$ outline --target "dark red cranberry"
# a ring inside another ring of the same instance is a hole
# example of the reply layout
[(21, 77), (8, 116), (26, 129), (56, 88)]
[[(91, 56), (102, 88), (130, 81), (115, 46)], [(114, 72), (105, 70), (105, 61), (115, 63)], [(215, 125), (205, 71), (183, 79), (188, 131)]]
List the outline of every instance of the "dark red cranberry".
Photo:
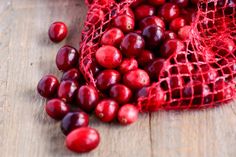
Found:
[(181, 7), (187, 7), (189, 3), (189, 0), (170, 0), (170, 2), (174, 3), (180, 6)]
[(153, 25), (151, 25), (146, 27), (145, 27), (142, 33), (142, 35), (144, 38), (146, 42), (146, 46), (151, 48), (155, 48), (156, 47), (163, 41), (164, 37), (164, 31), (161, 27)]
[(87, 127), (82, 127), (84, 128), (79, 128), (71, 132), (66, 138), (66, 142), (65, 142), (68, 149), (75, 152), (80, 153), (88, 152), (94, 149), (99, 145), (100, 141), (100, 136), (98, 132), (94, 129)]
[(113, 85), (119, 83), (121, 79), (121, 76), (119, 72), (115, 70), (105, 70), (103, 71), (98, 75), (96, 81), (97, 79), (97, 85), (98, 89), (102, 90), (103, 91), (108, 89)]
[(89, 85), (84, 85), (80, 87), (77, 94), (77, 102), (79, 107), (83, 110), (87, 112), (90, 112), (94, 110), (98, 102), (99, 98), (99, 97), (98, 93), (95, 88)]
[(169, 22), (174, 19), (178, 17), (180, 13), (180, 10), (178, 6), (172, 3), (165, 3), (160, 9), (160, 10), (159, 14), (168, 22)]
[(105, 99), (101, 101), (100, 101), (96, 107), (95, 111), (95, 115), (103, 122), (109, 122), (113, 121), (116, 117), (118, 112), (119, 106), (117, 102), (111, 99)]
[(90, 68), (90, 72), (94, 75), (92, 76), (97, 76), (98, 73), (99, 75), (99, 73), (102, 69), (102, 68), (97, 62), (95, 58), (91, 59), (91, 60), (87, 58), (83, 60), (84, 65), (86, 68), (87, 66), (89, 70)]
[(149, 4), (159, 6), (164, 4), (166, 0), (148, 0), (148, 3), (151, 3)]
[(160, 53), (161, 57), (165, 58), (169, 58), (172, 54), (177, 52), (179, 51), (183, 51), (185, 48), (185, 46), (183, 42), (179, 40), (175, 39), (173, 40), (169, 40), (164, 43), (161, 48)]
[(164, 36), (165, 41), (169, 40), (176, 39), (178, 38), (177, 34), (175, 32), (171, 31), (167, 30), (169, 31), (165, 31)]
[(181, 29), (179, 28), (181, 28), (187, 24), (187, 22), (184, 18), (180, 17), (173, 19), (170, 24), (169, 29), (170, 27), (170, 30), (177, 32)]
[(51, 75), (44, 75), (46, 76), (42, 77), (37, 86), (38, 93), (42, 96), (46, 98), (51, 98), (56, 95), (57, 90), (59, 85), (59, 82), (55, 76)]
[(139, 65), (144, 67), (145, 66), (152, 62), (154, 59), (155, 58), (152, 52), (148, 50), (142, 50), (142, 51), (138, 57), (137, 60)]
[(66, 37), (68, 33), (67, 26), (66, 27), (65, 23), (61, 22), (55, 22), (52, 24), (51, 25), (48, 32), (49, 38), (52, 40), (50, 41), (57, 42), (61, 42)]
[(133, 31), (135, 26), (135, 22), (133, 18), (127, 15), (120, 15), (115, 18), (113, 23), (114, 27), (116, 27), (120, 29), (125, 33), (127, 33)]
[(88, 24), (92, 26), (92, 25), (96, 25), (96, 26), (100, 24), (103, 20), (105, 17), (105, 15), (102, 9), (98, 9), (96, 8), (94, 9), (93, 10), (93, 11), (88, 13), (87, 18), (87, 20)]
[(57, 54), (56, 59), (56, 64), (59, 70), (66, 71), (70, 69), (75, 67), (77, 65), (79, 57), (78, 53), (76, 49), (70, 46), (65, 46), (61, 48), (60, 48)]
[(136, 59), (132, 58), (125, 58), (122, 62), (118, 69), (121, 74), (124, 74), (128, 72), (129, 71), (134, 70), (138, 68), (138, 63)]
[(138, 116), (139, 111), (138, 111), (137, 107), (131, 104), (126, 104), (124, 105), (119, 109), (118, 114), (118, 119), (120, 123), (120, 124), (124, 125), (128, 125), (134, 123), (136, 120), (137, 122)]
[(124, 35), (122, 31), (120, 29), (116, 28), (112, 28), (110, 29), (104, 33), (101, 39), (101, 44), (104, 45), (108, 45), (115, 46), (115, 47), (119, 46), (121, 42), (124, 37)]
[(68, 80), (64, 81), (63, 80), (60, 84), (59, 88), (58, 89), (58, 94), (57, 92), (58, 97), (66, 102), (72, 102), (75, 97), (76, 93), (78, 89), (78, 85), (76, 81)]
[(141, 37), (143, 36), (141, 36), (136, 33), (130, 33), (125, 36), (125, 37), (122, 41), (120, 46), (121, 52), (125, 55), (130, 57), (131, 56), (138, 56), (144, 47), (145, 46), (145, 42), (143, 38)]
[(148, 86), (150, 84), (150, 80), (149, 76), (145, 71), (140, 69), (138, 69), (130, 71), (123, 76), (123, 82), (124, 84), (132, 89), (139, 89), (145, 86)]
[(64, 73), (63, 74), (61, 78), (61, 81), (70, 80), (80, 81), (79, 80), (81, 76), (82, 76), (80, 72), (78, 72), (80, 71), (75, 68), (74, 68), (72, 69), (71, 69)]
[(134, 13), (135, 15), (135, 20), (139, 20), (138, 21), (144, 18), (149, 16), (153, 16), (155, 13), (155, 7), (154, 7), (150, 5), (144, 4), (139, 6), (135, 9)]
[(189, 38), (189, 35), (191, 30), (191, 26), (187, 25), (179, 29), (178, 34), (179, 38), (183, 40), (185, 40)]
[(147, 17), (143, 19), (139, 22), (139, 29), (143, 30), (144, 28), (151, 25), (155, 25), (160, 27), (165, 30), (165, 25), (164, 21), (160, 18), (156, 16), (150, 16), (148, 17)]
[(214, 85), (214, 90), (213, 88), (214, 93), (217, 93), (215, 94), (214, 95), (214, 101), (220, 102), (224, 102), (223, 101), (232, 99), (234, 95), (234, 90), (233, 86), (226, 82), (224, 79), (220, 78), (221, 79), (217, 79)]
[(70, 111), (70, 107), (63, 101), (59, 99), (53, 99), (49, 100), (45, 106), (45, 109), (48, 115), (52, 118), (56, 120), (60, 120)]
[(155, 80), (159, 79), (160, 73), (164, 65), (165, 61), (165, 59), (157, 59), (155, 60), (144, 69), (148, 72), (148, 73), (151, 78), (151, 79)]
[(110, 97), (117, 101), (120, 104), (124, 104), (129, 102), (132, 96), (132, 92), (127, 86), (120, 84), (115, 84), (117, 85), (113, 85), (110, 90)]

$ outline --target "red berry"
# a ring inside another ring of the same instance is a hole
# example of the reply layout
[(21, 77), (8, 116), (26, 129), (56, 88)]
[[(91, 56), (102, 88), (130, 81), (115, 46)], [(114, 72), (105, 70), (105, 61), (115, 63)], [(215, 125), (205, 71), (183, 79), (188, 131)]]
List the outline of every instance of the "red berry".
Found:
[(179, 38), (183, 40), (185, 40), (189, 38), (189, 35), (191, 30), (191, 26), (187, 25), (185, 26), (183, 26), (183, 27), (179, 29), (178, 34)]
[(49, 100), (45, 106), (45, 109), (48, 115), (52, 118), (56, 120), (60, 120), (69, 112), (70, 108), (65, 102), (59, 99), (51, 99), (53, 100)]
[(119, 122), (123, 125), (128, 125), (135, 122), (136, 120), (137, 122), (138, 116), (139, 111), (138, 111), (137, 107), (131, 104), (126, 104), (124, 105), (119, 109), (118, 114), (118, 118)]
[(185, 48), (185, 46), (183, 42), (179, 40), (175, 39), (173, 40), (169, 40), (164, 43), (161, 48), (160, 53), (161, 57), (166, 58), (166, 59), (170, 57), (173, 54), (179, 51), (183, 51)]
[(135, 15), (135, 19), (139, 21), (140, 20), (144, 18), (149, 16), (153, 16), (155, 13), (155, 7), (154, 7), (150, 5), (149, 5), (144, 4), (139, 6), (135, 9), (134, 13)]
[(61, 81), (70, 80), (79, 81), (80, 77), (82, 76), (80, 72), (75, 68), (71, 69), (64, 73), (63, 74), (61, 78)]
[(109, 122), (113, 121), (116, 117), (118, 112), (119, 106), (117, 102), (111, 99), (107, 99), (100, 101), (96, 107), (95, 111), (95, 115), (102, 121), (105, 122)]
[(170, 30), (166, 31), (165, 30), (164, 37), (165, 41), (173, 39), (177, 39), (178, 38), (177, 34), (176, 34), (172, 31), (168, 31)]
[(77, 82), (70, 80), (65, 80), (67, 81), (62, 81), (60, 84), (59, 88), (58, 89), (58, 93), (57, 93), (59, 98), (66, 102), (72, 102), (76, 94), (78, 87), (78, 86)]
[(135, 18), (134, 14), (131, 8), (128, 8), (126, 9), (124, 14), (125, 14), (133, 18)]
[(178, 17), (180, 13), (180, 10), (178, 6), (172, 3), (165, 3), (160, 9), (160, 10), (159, 14), (168, 22), (169, 22), (174, 19)]
[(120, 84), (115, 84), (117, 85), (113, 85), (110, 90), (110, 97), (117, 101), (120, 104), (124, 104), (129, 102), (132, 96), (132, 92), (127, 86)]
[(68, 32), (67, 29), (67, 25), (66, 27), (65, 23), (61, 22), (55, 22), (52, 24), (51, 25), (48, 32), (49, 38), (52, 40), (50, 41), (56, 42), (60, 42), (66, 37)]
[(170, 0), (170, 2), (174, 3), (180, 6), (181, 7), (187, 7), (189, 3), (189, 0)]
[(149, 75), (151, 79), (157, 81), (159, 79), (160, 73), (164, 65), (165, 61), (165, 59), (157, 59), (155, 60), (146, 67), (145, 69)]
[(46, 98), (53, 98), (51, 97), (55, 96), (56, 93), (59, 85), (59, 82), (55, 76), (51, 75), (47, 75), (43, 77), (42, 77), (37, 86), (38, 93), (42, 96)]
[(139, 29), (143, 30), (144, 28), (150, 25), (155, 25), (160, 27), (165, 30), (165, 25), (164, 21), (160, 18), (156, 16), (150, 16), (148, 17), (147, 17), (143, 19), (139, 22)]
[(148, 4), (149, 2), (152, 6), (153, 5), (159, 6), (164, 4), (165, 2), (165, 0), (148, 0)]
[(147, 50), (142, 50), (142, 51), (138, 57), (137, 60), (139, 65), (144, 67), (145, 66), (152, 62), (153, 61), (155, 57), (151, 51)]
[(84, 128), (79, 128), (71, 132), (66, 138), (66, 144), (67, 148), (74, 152), (81, 153), (88, 152), (94, 149), (99, 145), (100, 141), (100, 136), (98, 132), (94, 129), (87, 127), (82, 127)]
[(121, 74), (124, 74), (128, 72), (129, 71), (134, 70), (138, 68), (138, 63), (136, 59), (132, 58), (125, 58), (120, 65), (118, 69)]
[(77, 65), (79, 57), (78, 53), (76, 49), (70, 46), (65, 46), (61, 48), (60, 48), (57, 54), (56, 59), (56, 64), (59, 70), (66, 71), (70, 69), (75, 67)]
[(144, 38), (146, 42), (146, 46), (151, 48), (155, 48), (156, 47), (163, 41), (164, 37), (164, 31), (161, 27), (153, 25), (151, 25), (146, 27), (145, 27), (142, 33), (142, 35)]
[(103, 11), (101, 10), (103, 9), (98, 9), (96, 8), (91, 11), (93, 12), (89, 12), (87, 16), (87, 20), (88, 24), (92, 25), (96, 25), (96, 26), (100, 24), (103, 20), (105, 16)]
[(127, 33), (133, 31), (135, 26), (135, 22), (133, 18), (127, 15), (121, 15), (117, 16), (114, 20), (114, 24), (113, 22), (114, 27), (116, 27), (120, 29), (125, 33)]
[(102, 68), (97, 62), (95, 58), (91, 59), (91, 60), (88, 58), (84, 59), (83, 62), (84, 66), (88, 68), (89, 70), (93, 75), (93, 76), (97, 76), (97, 75), (102, 69)]
[(104, 33), (101, 39), (101, 44), (104, 45), (108, 45), (115, 46), (115, 47), (119, 46), (121, 42), (124, 37), (124, 35), (122, 31), (120, 29), (116, 28), (112, 28), (110, 29)]
[(180, 17), (176, 18), (171, 21), (169, 28), (170, 26), (170, 30), (178, 32), (180, 29), (181, 28), (187, 24), (187, 22), (184, 18)]

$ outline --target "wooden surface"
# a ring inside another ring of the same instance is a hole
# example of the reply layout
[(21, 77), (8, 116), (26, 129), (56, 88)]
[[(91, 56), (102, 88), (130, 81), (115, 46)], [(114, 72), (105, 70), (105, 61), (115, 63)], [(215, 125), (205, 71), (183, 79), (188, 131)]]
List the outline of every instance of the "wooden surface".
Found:
[[(64, 137), (60, 131), (59, 124), (49, 119), (44, 113), (43, 108), (45, 101), (36, 93), (35, 88), (38, 81), (44, 74), (49, 73), (60, 75), (55, 66), (54, 59), (58, 48), (67, 43), (77, 47), (79, 42), (81, 29), (86, 12), (86, 8), (82, 0), (0, 0), (0, 105), (0, 157), (73, 157), (77, 156), (86, 157), (191, 157), (236, 157), (236, 106), (232, 103), (229, 105), (213, 109), (201, 111), (181, 112), (168, 112), (162, 111), (148, 115), (141, 115), (137, 123), (128, 127), (121, 127), (114, 124), (103, 124), (92, 118), (91, 125), (99, 130), (101, 134), (101, 143), (98, 149), (88, 154), (78, 155), (67, 150), (63, 145), (64, 141)], [(69, 39), (59, 44), (52, 44), (48, 39), (47, 34), (47, 30), (50, 24), (57, 20), (65, 21), (70, 27)]]

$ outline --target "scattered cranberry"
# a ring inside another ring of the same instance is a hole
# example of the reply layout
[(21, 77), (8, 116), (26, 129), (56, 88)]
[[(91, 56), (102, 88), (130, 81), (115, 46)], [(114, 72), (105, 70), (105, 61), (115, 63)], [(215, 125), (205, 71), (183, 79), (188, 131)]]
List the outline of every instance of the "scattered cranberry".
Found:
[(119, 122), (123, 125), (128, 125), (135, 122), (138, 118), (138, 114), (139, 112), (136, 106), (135, 106), (131, 104), (126, 104), (120, 108), (118, 112), (118, 118)]
[(156, 80), (159, 79), (160, 73), (160, 72), (162, 69), (164, 65), (165, 61), (164, 59), (157, 59), (155, 60), (151, 63), (145, 68), (152, 80), (158, 81)]
[(110, 90), (110, 97), (117, 101), (119, 104), (123, 104), (128, 103), (131, 99), (132, 95), (132, 91), (126, 86), (121, 84), (115, 84), (117, 85), (113, 85)]
[(152, 52), (148, 50), (142, 50), (142, 51), (138, 57), (137, 60), (139, 65), (143, 67), (147, 65), (153, 61), (155, 57), (154, 56)]
[(55, 22), (52, 24), (51, 25), (48, 32), (49, 37), (51, 40), (52, 41), (57, 43), (58, 42), (62, 42), (60, 41), (64, 40), (68, 33), (67, 29), (67, 25), (66, 27), (65, 23), (61, 22)]
[(159, 15), (160, 14), (167, 22), (169, 22), (174, 19), (178, 17), (180, 13), (180, 10), (178, 6), (172, 3), (165, 3), (165, 4), (161, 6), (160, 11)]
[(164, 36), (165, 41), (175, 39), (179, 38), (178, 37), (176, 33), (172, 31), (165, 31)]
[(70, 80), (79, 81), (80, 77), (82, 76), (80, 72), (78, 72), (80, 71), (75, 68), (74, 68), (72, 69), (71, 69), (64, 73), (63, 74), (61, 78), (61, 81)]
[(57, 93), (59, 98), (66, 102), (72, 102), (76, 94), (78, 87), (78, 83), (75, 81), (69, 80), (65, 80), (67, 81), (62, 81), (60, 84), (59, 88), (58, 89), (58, 93)]
[(129, 71), (134, 70), (138, 68), (138, 63), (136, 59), (132, 58), (125, 58), (120, 65), (118, 69), (121, 74), (124, 74), (128, 72)]
[(150, 16), (148, 17), (147, 17), (143, 19), (139, 22), (139, 29), (143, 30), (144, 28), (151, 25), (155, 25), (160, 27), (165, 30), (165, 25), (164, 21), (160, 18), (156, 16)]
[(104, 33), (101, 39), (101, 44), (104, 45), (108, 45), (115, 46), (115, 47), (119, 46), (121, 42), (124, 37), (124, 35), (122, 31), (120, 29), (116, 28), (112, 28), (110, 29)]
[(46, 76), (42, 77), (37, 86), (38, 93), (42, 96), (46, 98), (51, 98), (56, 95), (57, 90), (59, 85), (59, 82), (55, 76), (51, 75), (44, 75)]
[(135, 19), (139, 21), (140, 20), (144, 18), (149, 16), (153, 16), (155, 13), (155, 7), (152, 7), (154, 6), (143, 4), (145, 5), (141, 5), (136, 8), (134, 12), (135, 15)]
[(166, 0), (148, 0), (148, 4), (149, 3), (152, 5), (160, 6), (160, 5), (164, 4)]
[(180, 17), (176, 18), (171, 21), (169, 28), (170, 26), (170, 30), (177, 32), (181, 29), (179, 28), (181, 28), (187, 24), (187, 22), (184, 18)]
[(175, 39), (176, 40), (169, 40), (162, 45), (160, 52), (161, 53), (161, 57), (166, 58), (166, 59), (170, 57), (170, 56), (176, 52), (181, 51), (183, 51), (185, 48), (185, 46), (183, 42), (179, 40)]
[(127, 33), (133, 31), (135, 26), (135, 22), (133, 18), (127, 15), (121, 15), (117, 16), (114, 20), (114, 27), (116, 27), (120, 29), (125, 33)]
[(160, 44), (164, 38), (164, 31), (161, 27), (153, 25), (151, 25), (146, 27), (145, 27), (142, 33), (143, 36), (146, 42), (146, 46), (149, 47), (154, 48)]

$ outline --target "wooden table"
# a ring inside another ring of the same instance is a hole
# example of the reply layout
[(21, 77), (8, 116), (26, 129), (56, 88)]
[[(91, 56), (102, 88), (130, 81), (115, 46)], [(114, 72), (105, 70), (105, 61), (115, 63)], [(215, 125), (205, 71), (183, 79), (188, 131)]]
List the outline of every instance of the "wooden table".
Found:
[[(180, 112), (169, 112), (161, 111), (156, 113), (141, 115), (137, 123), (127, 127), (122, 127), (115, 124), (102, 124), (92, 117), (91, 125), (99, 130), (101, 134), (101, 143), (98, 149), (90, 153), (81, 155), (76, 154), (69, 151), (64, 147), (64, 137), (60, 131), (59, 124), (51, 120), (46, 115), (43, 110), (45, 102), (37, 93), (35, 89), (38, 81), (44, 74), (51, 73), (61, 75), (56, 69), (54, 59), (58, 49), (65, 44), (69, 44), (78, 47), (80, 37), (80, 33), (86, 13), (86, 8), (82, 0), (1, 0), (0, 3), (0, 97), (0, 157), (71, 157), (75, 156), (90, 157), (195, 157), (236, 157), (236, 105), (232, 103), (229, 105), (213, 109), (200, 111)], [(47, 31), (50, 24), (57, 19), (66, 22), (70, 28), (69, 37), (63, 42), (59, 44), (54, 44), (48, 40)]]

